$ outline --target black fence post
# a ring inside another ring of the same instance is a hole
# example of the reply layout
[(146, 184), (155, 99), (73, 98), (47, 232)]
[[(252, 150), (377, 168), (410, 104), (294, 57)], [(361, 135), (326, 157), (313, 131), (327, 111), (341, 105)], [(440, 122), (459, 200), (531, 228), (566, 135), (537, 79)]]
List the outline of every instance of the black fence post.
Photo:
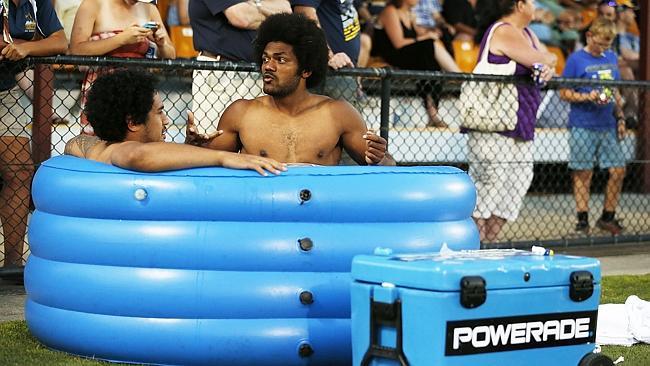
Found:
[[(650, 94), (646, 88), (639, 95), (640, 114), (638, 122), (639, 129), (637, 137), (637, 143), (639, 147), (639, 157), (642, 161), (646, 161), (650, 160), (650, 128), (647, 123), (650, 123)], [(641, 41), (639, 76), (641, 80), (650, 80), (650, 46), (648, 42), (650, 27), (650, 5), (644, 0), (641, 4), (639, 24)], [(650, 193), (650, 164), (643, 164), (642, 171), (642, 192), (646, 193)]]
[(44, 64), (36, 64), (34, 68), (34, 78), (33, 83), (34, 87), (33, 108), (32, 143), (32, 155), (34, 163), (37, 166), (51, 156), (52, 128), (50, 122), (53, 112), (53, 94), (54, 74), (50, 65)]
[(392, 73), (390, 69), (386, 69), (381, 81), (380, 121), (380, 136), (388, 141), (389, 128), (390, 118), (390, 109), (391, 87), (391, 77)]

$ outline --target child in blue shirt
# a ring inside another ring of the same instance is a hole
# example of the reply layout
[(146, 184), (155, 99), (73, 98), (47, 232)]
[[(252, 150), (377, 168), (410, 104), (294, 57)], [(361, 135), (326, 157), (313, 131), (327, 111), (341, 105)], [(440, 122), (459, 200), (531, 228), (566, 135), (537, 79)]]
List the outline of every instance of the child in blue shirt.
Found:
[[(559, 94), (562, 99), (571, 103), (569, 117), (570, 135), (569, 139), (570, 155), (569, 169), (573, 170), (572, 177), (577, 216), (576, 232), (589, 234), (588, 205), (590, 193), (590, 187), (595, 161), (602, 169), (608, 169), (609, 176), (606, 188), (603, 212), (595, 226), (617, 236), (624, 229), (615, 218), (615, 212), (620, 195), (625, 172), (625, 160), (620, 141), (625, 133), (625, 122), (622, 110), (622, 100), (617, 90), (607, 87), (595, 87), (588, 84), (571, 89), (562, 89)], [(596, 80), (620, 80), (616, 54), (609, 50), (616, 35), (616, 27), (613, 21), (599, 17), (592, 24), (587, 33), (587, 46), (583, 49), (575, 52), (569, 56), (563, 74), (567, 78), (582, 78)]]

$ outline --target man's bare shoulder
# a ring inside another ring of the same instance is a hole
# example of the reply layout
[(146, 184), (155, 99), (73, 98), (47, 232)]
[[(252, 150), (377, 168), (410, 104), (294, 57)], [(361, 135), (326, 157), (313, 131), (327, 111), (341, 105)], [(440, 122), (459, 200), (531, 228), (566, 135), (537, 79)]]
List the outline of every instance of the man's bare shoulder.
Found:
[(96, 145), (102, 141), (96, 136), (83, 135), (79, 135), (69, 140), (65, 145), (64, 154), (69, 155), (80, 157), (87, 158), (89, 157), (89, 153)]
[(328, 98), (330, 99), (329, 103), (329, 107), (338, 110), (342, 110), (346, 111), (351, 110), (357, 110), (348, 101), (341, 99), (334, 99)]
[(348, 118), (352, 116), (361, 118), (359, 111), (350, 103), (345, 100), (339, 99), (330, 99), (327, 105), (331, 113), (338, 118)]
[(116, 157), (127, 156), (132, 151), (145, 143), (136, 141), (127, 141), (112, 143), (108, 143), (95, 136), (80, 135), (73, 138), (66, 143), (64, 154), (110, 164), (112, 164)]
[(239, 99), (231, 103), (226, 109), (228, 112), (240, 114), (252, 109), (260, 108), (264, 105), (268, 104), (269, 96), (261, 96), (263, 97), (258, 97), (254, 99)]
[(316, 110), (330, 110), (328, 111), (336, 110), (344, 110), (348, 108), (353, 108), (349, 103), (343, 100), (334, 99), (330, 97), (322, 95), (317, 94), (313, 94), (309, 96), (308, 105), (307, 109)]

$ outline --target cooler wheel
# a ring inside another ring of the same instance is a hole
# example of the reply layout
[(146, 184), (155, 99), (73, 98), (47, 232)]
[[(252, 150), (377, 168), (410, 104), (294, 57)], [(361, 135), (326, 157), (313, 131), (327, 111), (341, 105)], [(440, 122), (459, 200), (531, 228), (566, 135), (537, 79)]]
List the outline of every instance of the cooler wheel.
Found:
[(582, 358), (578, 366), (614, 366), (613, 361), (607, 356), (600, 354), (591, 353)]

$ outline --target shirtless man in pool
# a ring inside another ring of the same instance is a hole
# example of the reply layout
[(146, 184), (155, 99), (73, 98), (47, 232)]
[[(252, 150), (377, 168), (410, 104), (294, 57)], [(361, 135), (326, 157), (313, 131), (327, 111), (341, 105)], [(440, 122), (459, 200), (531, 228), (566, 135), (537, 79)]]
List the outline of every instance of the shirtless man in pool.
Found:
[[(85, 110), (97, 136), (80, 135), (73, 138), (66, 144), (65, 154), (97, 161), (133, 170), (150, 172), (197, 167), (218, 166), (237, 169), (252, 169), (263, 175), (267, 175), (267, 171), (276, 174), (286, 169), (284, 165), (274, 160), (258, 156), (211, 150), (185, 144), (170, 143), (164, 142), (165, 134), (169, 120), (166, 116), (160, 96), (155, 89), (153, 75), (140, 71), (121, 70), (98, 77), (89, 93)], [(189, 111), (188, 124), (192, 124), (192, 115)]]
[(323, 165), (338, 165), (344, 148), (359, 165), (395, 165), (394, 160), (386, 153), (387, 145), (386, 140), (368, 129), (360, 114), (348, 102), (310, 93), (308, 88), (312, 88), (322, 82), (327, 72), (328, 47), (323, 32), (314, 22), (299, 14), (277, 14), (267, 18), (260, 26), (255, 44), (255, 53), (260, 57), (264, 91), (267, 95), (251, 100), (239, 100), (230, 105), (224, 112), (217, 127), (223, 135), (209, 139), (204, 145), (212, 149), (246, 153), (270, 158), (287, 163), (307, 163)]

